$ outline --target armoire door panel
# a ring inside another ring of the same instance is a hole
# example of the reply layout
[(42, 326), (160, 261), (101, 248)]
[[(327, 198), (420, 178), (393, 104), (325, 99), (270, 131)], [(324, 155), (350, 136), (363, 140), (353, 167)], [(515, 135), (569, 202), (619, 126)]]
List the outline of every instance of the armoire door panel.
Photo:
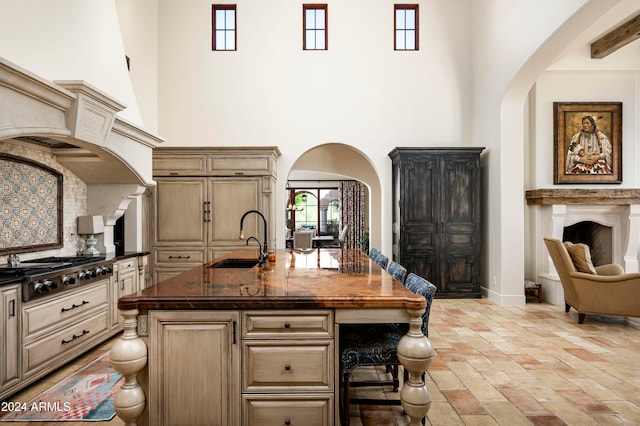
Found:
[(479, 184), (478, 177), (476, 162), (465, 158), (459, 159), (447, 156), (443, 161), (443, 178), (440, 190), (441, 192), (441, 217), (444, 222), (475, 222), (478, 217), (479, 200), (476, 199), (477, 189)]
[(411, 254), (404, 258), (403, 265), (410, 271), (420, 271), (420, 275), (434, 284), (439, 287), (438, 278), (436, 272), (437, 264), (435, 255), (416, 254)]
[(435, 181), (438, 163), (432, 159), (419, 157), (411, 160), (404, 172), (403, 184), (401, 186), (404, 203), (403, 214), (406, 222), (417, 222), (430, 223), (435, 222), (437, 215), (434, 190), (437, 186)]
[(444, 271), (445, 291), (448, 293), (454, 293), (463, 289), (471, 289), (476, 276), (475, 275), (477, 265), (476, 264), (476, 257), (472, 255), (458, 255), (450, 254), (443, 257), (443, 261), (442, 270)]
[(445, 236), (443, 240), (444, 246), (449, 250), (465, 250), (469, 252), (475, 252), (478, 231), (476, 225), (468, 225), (458, 224), (456, 225), (451, 225), (446, 227)]
[(409, 227), (405, 228), (406, 236), (406, 245), (409, 250), (415, 250), (433, 248), (434, 246), (434, 232), (424, 228), (433, 228), (433, 226), (425, 226), (423, 227)]

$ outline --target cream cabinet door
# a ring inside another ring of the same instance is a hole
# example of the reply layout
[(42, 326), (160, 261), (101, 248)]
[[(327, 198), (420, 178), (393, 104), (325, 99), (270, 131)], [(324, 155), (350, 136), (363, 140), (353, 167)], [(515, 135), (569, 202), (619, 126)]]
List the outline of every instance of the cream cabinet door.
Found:
[[(239, 177), (241, 178), (211, 178), (209, 185), (211, 208), (211, 220), (210, 225), (211, 233), (209, 238), (210, 244), (221, 245), (245, 244), (239, 240), (240, 220), (245, 212), (253, 209), (262, 210), (262, 178)], [(263, 236), (263, 228), (262, 221), (257, 214), (249, 214), (244, 221), (244, 237), (256, 236), (262, 244)]]
[(20, 295), (21, 286), (6, 286), (1, 289), (0, 294), (0, 352), (2, 365), (0, 365), (0, 391), (7, 388), (18, 381), (20, 377), (19, 366), (18, 362), (20, 347), (20, 339), (18, 326)]
[(240, 344), (239, 329), (240, 313), (236, 311), (151, 311), (149, 315), (149, 424), (154, 425), (226, 426), (240, 424), (240, 408), (241, 402), (240, 381)]
[(172, 246), (206, 247), (206, 233), (208, 217), (207, 182), (206, 178), (156, 178), (157, 184), (154, 192), (155, 202), (155, 220), (154, 233), (156, 245)]

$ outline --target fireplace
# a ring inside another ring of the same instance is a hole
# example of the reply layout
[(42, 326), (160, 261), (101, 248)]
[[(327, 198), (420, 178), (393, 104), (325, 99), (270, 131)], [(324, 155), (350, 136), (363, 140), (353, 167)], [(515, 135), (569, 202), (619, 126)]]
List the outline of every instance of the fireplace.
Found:
[(613, 263), (612, 246), (613, 248), (613, 227), (608, 226), (592, 221), (582, 221), (572, 225), (564, 226), (562, 241), (569, 241), (573, 243), (584, 243), (589, 247), (591, 256), (592, 263), (596, 266)]
[(589, 190), (571, 189), (540, 189), (526, 192), (527, 203), (530, 207), (531, 221), (534, 225), (531, 234), (531, 250), (535, 264), (529, 269), (534, 269), (527, 278), (543, 283), (545, 301), (564, 307), (564, 294), (556, 271), (543, 243), (543, 237), (555, 238), (563, 241), (580, 242), (587, 244), (590, 248), (594, 265), (613, 263), (621, 264), (627, 273), (639, 271), (638, 260), (638, 247), (640, 235), (640, 190), (636, 189)]

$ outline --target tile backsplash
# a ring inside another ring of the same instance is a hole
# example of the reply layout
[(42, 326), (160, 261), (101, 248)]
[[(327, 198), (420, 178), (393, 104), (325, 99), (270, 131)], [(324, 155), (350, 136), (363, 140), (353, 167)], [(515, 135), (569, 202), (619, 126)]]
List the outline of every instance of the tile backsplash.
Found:
[[(63, 248), (58, 249), (21, 253), (20, 256), (22, 260), (51, 256), (75, 255), (80, 241), (76, 233), (77, 223), (77, 216), (87, 215), (87, 185), (74, 174), (55, 160), (56, 158), (49, 148), (36, 146), (25, 142), (13, 140), (0, 141), (0, 152), (32, 160), (45, 165), (63, 174)], [(0, 264), (6, 264), (6, 256), (0, 256)]]

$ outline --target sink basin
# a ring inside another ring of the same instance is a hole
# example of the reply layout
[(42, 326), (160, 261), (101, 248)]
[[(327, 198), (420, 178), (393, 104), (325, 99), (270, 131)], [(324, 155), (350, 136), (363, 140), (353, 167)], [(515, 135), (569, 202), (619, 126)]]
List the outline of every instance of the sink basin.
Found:
[(236, 259), (228, 258), (215, 263), (210, 266), (212, 268), (243, 268), (248, 269), (253, 267), (258, 264), (258, 259)]

